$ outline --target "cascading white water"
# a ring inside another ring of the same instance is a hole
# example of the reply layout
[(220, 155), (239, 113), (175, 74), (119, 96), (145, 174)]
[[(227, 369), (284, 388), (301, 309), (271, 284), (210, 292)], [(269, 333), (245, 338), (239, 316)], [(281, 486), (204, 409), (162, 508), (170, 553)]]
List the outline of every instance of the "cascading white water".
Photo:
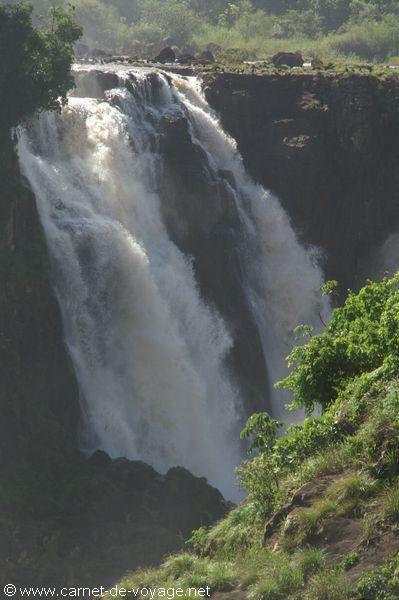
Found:
[[(315, 248), (306, 249), (300, 245), (287, 215), (276, 198), (259, 185), (255, 184), (247, 175), (234, 140), (223, 131), (217, 117), (208, 105), (202, 92), (200, 82), (194, 78), (184, 79), (174, 77), (180, 98), (188, 109), (192, 119), (194, 132), (216, 168), (233, 171), (237, 187), (233, 192), (250, 240), (258, 244), (259, 252), (249, 253), (250, 261), (247, 265), (247, 280), (246, 290), (261, 337), (271, 381), (277, 382), (287, 375), (286, 357), (293, 343), (293, 330), (299, 324), (311, 325), (315, 331), (319, 331), (322, 323), (328, 320), (329, 304), (325, 298), (320, 298), (320, 287), (323, 282), (322, 273), (318, 266), (319, 256)], [(287, 420), (285, 405), (289, 397), (286, 393), (273, 387), (271, 391), (273, 417)]]
[(134, 94), (123, 85), (128, 73), (120, 72), (120, 86), (102, 100), (72, 97), (61, 115), (44, 113), (21, 132), (19, 151), (21, 167), (35, 193), (52, 260), (55, 287), (63, 317), (66, 339), (81, 389), (84, 418), (83, 447), (90, 451), (100, 447), (111, 455), (145, 460), (161, 471), (175, 465), (183, 465), (198, 475), (204, 475), (230, 498), (236, 497), (234, 468), (240, 460), (238, 437), (241, 399), (224, 364), (233, 342), (223, 319), (201, 299), (191, 261), (170, 240), (161, 215), (161, 198), (156, 184), (160, 158), (153, 145), (162, 115), (168, 110), (184, 110), (189, 116), (193, 132), (215, 166), (233, 170), (238, 188), (235, 197), (249, 240), (255, 240), (260, 249), (247, 266), (247, 294), (257, 319), (272, 380), (282, 375), (289, 334), (298, 321), (313, 322), (320, 308), (315, 291), (322, 277), (310, 254), (299, 245), (288, 220), (278, 201), (248, 179), (232, 140), (225, 135), (201, 94), (197, 82), (174, 77), (174, 87), (159, 73), (157, 98), (153, 95), (146, 71), (135, 70)]

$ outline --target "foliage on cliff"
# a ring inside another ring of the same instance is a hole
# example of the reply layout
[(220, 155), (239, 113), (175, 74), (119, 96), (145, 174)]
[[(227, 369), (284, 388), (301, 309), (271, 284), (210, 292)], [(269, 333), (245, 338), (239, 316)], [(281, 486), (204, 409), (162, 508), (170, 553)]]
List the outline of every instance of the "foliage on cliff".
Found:
[(325, 333), (312, 337), (305, 344), (294, 349), (291, 355), (292, 372), (282, 384), (294, 390), (295, 404), (310, 410), (317, 405), (322, 411), (320, 416), (306, 418), (303, 423), (289, 427), (283, 435), (277, 438), (278, 425), (265, 416), (258, 415), (250, 420), (243, 436), (254, 438), (252, 446), (258, 454), (239, 468), (239, 481), (248, 491), (248, 497), (223, 520), (210, 529), (201, 528), (193, 533), (185, 554), (171, 557), (157, 570), (134, 573), (121, 583), (126, 588), (137, 585), (210, 586), (214, 591), (236, 589), (245, 597), (255, 600), (391, 600), (399, 594), (398, 563), (399, 535), (399, 381), (397, 377), (399, 294), (399, 276), (377, 283), (369, 283), (357, 294), (350, 294), (343, 307), (335, 309)]
[(0, 128), (15, 126), (23, 118), (30, 115), (37, 109), (55, 109), (65, 102), (67, 92), (74, 85), (70, 70), (73, 59), (73, 43), (80, 37), (82, 30), (74, 19), (72, 9), (53, 8), (50, 13), (49, 23), (45, 29), (41, 30), (32, 26), (32, 6), (27, 4), (17, 4), (14, 8), (5, 4), (0, 4), (0, 53), (1, 57), (0, 72)]

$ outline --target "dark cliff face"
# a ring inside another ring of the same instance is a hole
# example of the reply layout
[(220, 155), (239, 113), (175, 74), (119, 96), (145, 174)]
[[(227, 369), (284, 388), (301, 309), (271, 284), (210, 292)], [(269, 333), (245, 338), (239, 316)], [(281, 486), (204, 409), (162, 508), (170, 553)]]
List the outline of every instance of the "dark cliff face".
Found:
[(1, 383), (0, 404), (1, 411), (0, 450), (0, 465), (8, 464), (12, 461), (36, 460), (41, 461), (46, 449), (66, 438), (75, 441), (79, 413), (77, 385), (63, 341), (61, 321), (57, 303), (51, 288), (46, 248), (33, 195), (25, 186), (19, 172), (17, 159), (10, 135), (7, 131), (0, 139), (1, 162), (0, 171), (0, 374)]
[(220, 115), (225, 129), (235, 138), (248, 170), (254, 178), (277, 195), (288, 212), (302, 241), (319, 247), (324, 251), (326, 278), (338, 280), (343, 288), (360, 286), (365, 277), (374, 275), (372, 265), (374, 254), (390, 233), (399, 229), (399, 82), (396, 76), (383, 80), (369, 74), (346, 74), (296, 73), (291, 71), (264, 75), (248, 75), (221, 73), (204, 75), (204, 86), (207, 100)]

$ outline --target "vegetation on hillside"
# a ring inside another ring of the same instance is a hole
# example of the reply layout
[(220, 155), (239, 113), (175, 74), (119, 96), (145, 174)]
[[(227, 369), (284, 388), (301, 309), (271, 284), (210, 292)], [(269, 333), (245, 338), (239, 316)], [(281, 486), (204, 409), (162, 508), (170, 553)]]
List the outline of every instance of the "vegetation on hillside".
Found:
[[(399, 4), (394, 0), (111, 0), (74, 0), (78, 20), (85, 28), (85, 40), (89, 45), (113, 52), (135, 54), (147, 58), (164, 44), (177, 46), (182, 52), (202, 50), (210, 44), (218, 56), (227, 60), (232, 56), (250, 59), (263, 59), (280, 50), (302, 50), (308, 58), (315, 56), (331, 59), (341, 58), (371, 61), (386, 61), (399, 55)], [(33, 0), (39, 15), (46, 11), (49, 0)], [(66, 6), (69, 0), (55, 0), (56, 5)]]
[(210, 586), (213, 591), (240, 588), (253, 600), (344, 600), (349, 599), (392, 600), (399, 595), (398, 560), (399, 536), (399, 380), (397, 375), (399, 355), (399, 276), (376, 283), (369, 282), (358, 294), (350, 293), (344, 305), (335, 309), (325, 332), (314, 336), (308, 328), (301, 328), (307, 342), (294, 348), (289, 358), (292, 373), (279, 385), (292, 389), (295, 407), (303, 407), (309, 414), (317, 407), (321, 415), (307, 417), (302, 424), (290, 426), (282, 436), (276, 437), (280, 426), (267, 415), (254, 415), (242, 435), (252, 440), (251, 448), (257, 455), (239, 468), (239, 481), (248, 491), (248, 497), (223, 520), (210, 529), (201, 528), (193, 533), (185, 553), (169, 557), (160, 569), (134, 573), (121, 583), (126, 588), (155, 584), (181, 587)]

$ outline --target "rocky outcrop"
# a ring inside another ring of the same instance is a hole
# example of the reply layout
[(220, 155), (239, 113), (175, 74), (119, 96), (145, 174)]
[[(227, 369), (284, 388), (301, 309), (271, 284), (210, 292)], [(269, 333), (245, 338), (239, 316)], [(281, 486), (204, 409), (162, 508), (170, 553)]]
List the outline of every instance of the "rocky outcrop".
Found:
[(53, 496), (61, 505), (52, 507), (48, 505), (49, 495), (44, 494), (45, 503), (41, 506), (31, 498), (28, 505), (29, 513), (17, 523), (11, 520), (1, 528), (2, 540), (0, 555), (2, 564), (1, 583), (14, 581), (21, 585), (108, 586), (130, 569), (157, 565), (165, 555), (182, 548), (193, 529), (202, 525), (206, 526), (223, 517), (230, 508), (216, 489), (208, 485), (205, 479), (195, 477), (183, 468), (172, 468), (164, 477), (143, 462), (132, 462), (122, 458), (111, 460), (104, 452), (97, 452), (87, 463), (80, 459), (64, 465), (70, 476), (61, 483), (65, 499)]
[(343, 290), (350, 286), (359, 287), (366, 277), (374, 275), (372, 264), (375, 252), (388, 236), (399, 229), (399, 82), (394, 74), (380, 77), (366, 70), (358, 73), (342, 72), (308, 72), (282, 71), (263, 74), (209, 73), (204, 75), (204, 86), (208, 101), (220, 115), (224, 127), (236, 139), (248, 170), (255, 179), (277, 194), (289, 214), (302, 241), (319, 247), (324, 251), (326, 276), (339, 281)]
[(301, 52), (297, 51), (298, 52), (279, 52), (274, 55), (271, 60), (273, 64), (277, 67), (285, 66), (294, 67), (302, 67), (304, 63)]
[(176, 57), (175, 51), (170, 47), (165, 47), (167, 48), (162, 49), (160, 53), (153, 59), (153, 62), (158, 63), (168, 63), (168, 62), (172, 63), (175, 61)]

